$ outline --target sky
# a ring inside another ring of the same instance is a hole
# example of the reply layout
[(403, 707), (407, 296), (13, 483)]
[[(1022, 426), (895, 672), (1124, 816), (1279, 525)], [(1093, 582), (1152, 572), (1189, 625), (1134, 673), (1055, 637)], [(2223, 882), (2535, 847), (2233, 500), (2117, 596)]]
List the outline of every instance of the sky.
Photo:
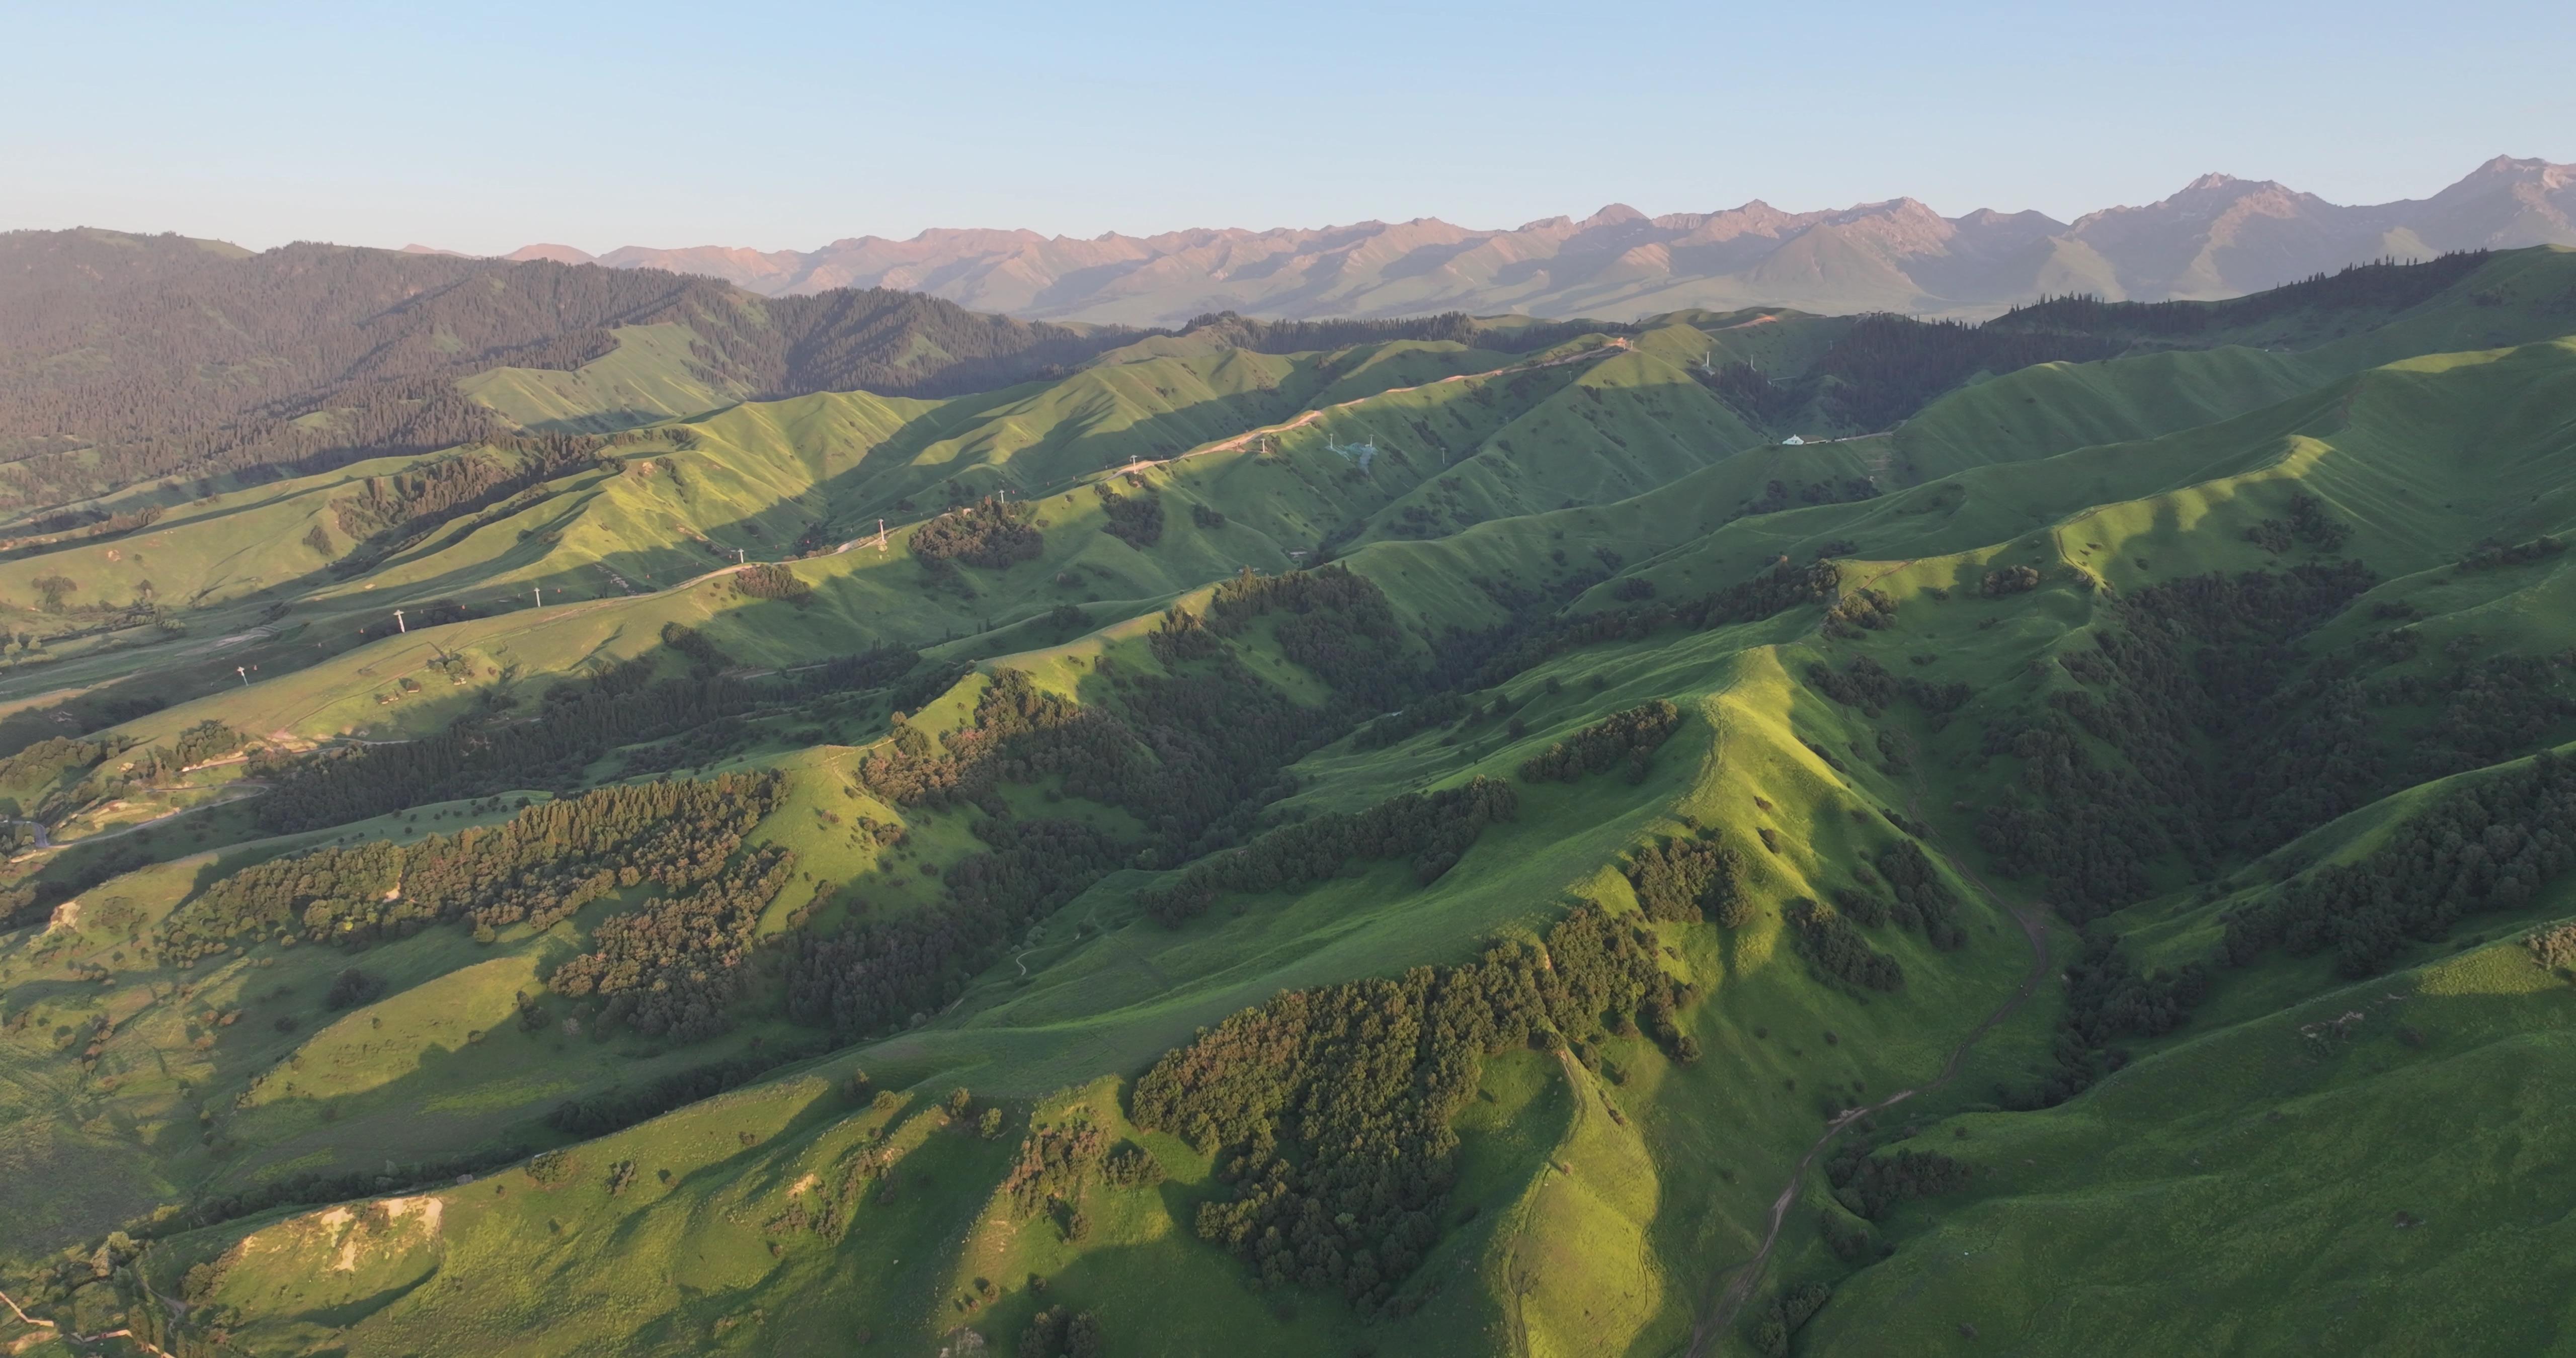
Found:
[(1297, 226), (1429, 216), (1491, 228), (1623, 202), (1653, 214), (1730, 207), (1755, 198), (1798, 211), (1911, 195), (1946, 213), (2034, 208), (2058, 217), (2163, 197), (2207, 170), (2271, 179), (2344, 203), (2427, 196), (2497, 153), (2576, 162), (2576, 4), (2556, 3), (1904, 3), (1297, 3), (673, 4), (148, 5), (0, 2), (10, 78), (0, 82), (0, 229), (84, 225), (218, 237), (259, 249), (299, 239), (500, 253), (528, 243), (806, 248), (851, 235), (908, 236), (931, 226), (1023, 227), (1077, 236), (1208, 226)]

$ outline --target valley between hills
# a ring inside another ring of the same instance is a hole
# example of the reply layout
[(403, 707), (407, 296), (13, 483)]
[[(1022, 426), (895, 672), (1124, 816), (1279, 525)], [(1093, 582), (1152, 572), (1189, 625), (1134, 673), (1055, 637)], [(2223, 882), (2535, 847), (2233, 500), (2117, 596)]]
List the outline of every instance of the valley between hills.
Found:
[(2216, 300), (2023, 299), (1970, 323), (1742, 301), (1559, 315), (1002, 315), (892, 287), (757, 290), (675, 271), (75, 231), (0, 235), (0, 1291), (15, 1354), (768, 1353), (1778, 1355), (2555, 1352), (2576, 1253), (2576, 761), (2576, 249), (2546, 244), (2338, 267)]

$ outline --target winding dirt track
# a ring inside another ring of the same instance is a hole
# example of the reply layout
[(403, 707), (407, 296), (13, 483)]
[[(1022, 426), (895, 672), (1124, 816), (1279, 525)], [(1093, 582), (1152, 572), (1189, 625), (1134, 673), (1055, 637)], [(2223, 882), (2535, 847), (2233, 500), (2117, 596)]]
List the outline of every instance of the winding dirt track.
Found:
[[(1959, 1073), (1972, 1049), (1982, 1038), (2032, 998), (2049, 971), (2050, 957), (2043, 904), (2007, 909), (2023, 933), (2032, 955), (2025, 977), (2013, 995), (1979, 1022), (1959, 1043), (1935, 1078), (1921, 1085), (1897, 1091), (1875, 1103), (1845, 1111), (1831, 1121), (1803, 1155), (1773, 1203), (1766, 1234), (1755, 1255), (1733, 1268), (1734, 1276), (1695, 1330), (1685, 1353), (1686, 1358), (1702, 1358), (1733, 1323), (1759, 1283), (1811, 1167), (1851, 1123), (1948, 1084)], [(1927, 833), (1925, 839), (1951, 869), (1991, 902), (2001, 899), (1976, 873), (1939, 845), (1936, 837)], [(1921, 824), (1919, 771), (1908, 794), (1908, 816)], [(1911, 737), (1905, 739), (1909, 759), (1920, 762)]]

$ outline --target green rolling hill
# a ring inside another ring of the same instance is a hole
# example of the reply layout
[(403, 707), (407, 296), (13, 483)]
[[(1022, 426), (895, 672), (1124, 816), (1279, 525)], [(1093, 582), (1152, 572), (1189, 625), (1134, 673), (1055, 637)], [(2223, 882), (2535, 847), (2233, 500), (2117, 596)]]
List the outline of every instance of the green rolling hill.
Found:
[(813, 385), (715, 362), (715, 286), (617, 318), (561, 366), (416, 366), (489, 424), (450, 445), (290, 463), (214, 458), (109, 488), (27, 472), (1, 554), (0, 1279), (16, 1351), (302, 1354), (856, 1352), (1663, 1355), (1924, 1352), (2552, 1352), (2571, 1137), (2551, 1090), (2576, 1012), (2576, 575), (2576, 251), (2546, 248), (2360, 269), (2225, 303), (2043, 303), (1973, 327), (1759, 309), (1600, 325), (1467, 320), (1029, 336), (900, 305), (880, 311), (948, 344), (953, 386)]

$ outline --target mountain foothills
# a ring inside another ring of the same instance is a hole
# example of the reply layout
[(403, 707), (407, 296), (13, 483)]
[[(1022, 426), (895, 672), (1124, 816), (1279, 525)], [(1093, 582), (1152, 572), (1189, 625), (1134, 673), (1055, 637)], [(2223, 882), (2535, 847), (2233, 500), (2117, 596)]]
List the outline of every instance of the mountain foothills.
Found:
[(0, 236), (0, 834), (0, 1333), (18, 1354), (1252, 1354), (2537, 1353), (2565, 1345), (2576, 1261), (2576, 645), (2576, 250), (2540, 244), (2330, 270), (2227, 301), (2054, 296), (1975, 323), (1640, 302), (1619, 320), (1199, 318), (1143, 329), (1007, 319), (892, 290), (766, 295), (678, 273), (80, 232)]
[[(612, 249), (595, 263), (712, 276), (771, 297), (858, 286), (916, 290), (972, 307), (1033, 318), (1167, 326), (1220, 309), (1273, 317), (1399, 316), (1446, 310), (1633, 319), (1677, 309), (1785, 305), (1821, 312), (1890, 311), (1977, 319), (2051, 294), (2079, 293), (2128, 300), (2212, 299), (2258, 291), (2353, 263), (2461, 250), (2576, 244), (2576, 166), (2499, 156), (2428, 199), (2343, 207), (2277, 183), (2210, 174), (2156, 204), (2098, 210), (2065, 224), (2033, 211), (1944, 217), (1910, 197), (1831, 211), (1786, 212), (1757, 200), (1730, 210), (1651, 217), (1617, 204), (1581, 220), (1553, 217), (1508, 230), (1469, 229), (1431, 218), (1312, 229), (1178, 231), (1153, 236), (1045, 237), (1031, 231), (932, 230), (908, 240), (846, 238), (810, 252), (713, 247)], [(562, 245), (530, 245), (510, 258), (594, 263), (588, 253)]]

